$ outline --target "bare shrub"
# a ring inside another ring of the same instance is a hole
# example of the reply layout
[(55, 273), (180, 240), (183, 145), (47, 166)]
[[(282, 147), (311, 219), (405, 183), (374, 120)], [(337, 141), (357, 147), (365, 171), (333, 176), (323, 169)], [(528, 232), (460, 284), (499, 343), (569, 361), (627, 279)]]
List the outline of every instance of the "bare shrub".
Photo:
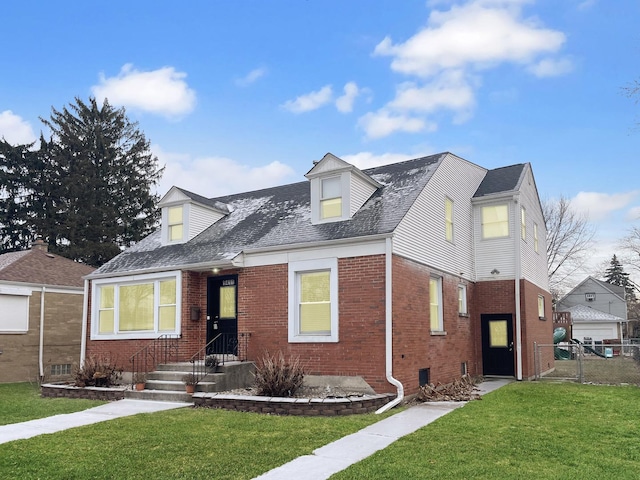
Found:
[(95, 386), (98, 387), (108, 387), (116, 383), (122, 378), (123, 367), (116, 367), (116, 362), (109, 356), (90, 356), (85, 360), (84, 364), (81, 368), (77, 368), (74, 374), (75, 381), (75, 385), (79, 387)]
[(262, 357), (257, 363), (255, 376), (257, 393), (263, 396), (288, 397), (293, 396), (298, 389), (302, 386), (304, 378), (304, 368), (298, 356), (286, 358), (282, 352), (272, 355), (267, 352)]

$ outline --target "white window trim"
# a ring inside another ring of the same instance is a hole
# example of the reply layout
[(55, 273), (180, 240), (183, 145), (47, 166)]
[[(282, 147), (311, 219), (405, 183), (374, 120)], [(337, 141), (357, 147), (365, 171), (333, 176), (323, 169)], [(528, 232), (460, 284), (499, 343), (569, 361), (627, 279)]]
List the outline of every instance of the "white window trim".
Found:
[[(484, 240), (491, 241), (497, 239), (502, 239), (511, 237), (512, 221), (511, 219), (512, 211), (509, 203), (497, 203), (495, 204), (491, 204), (481, 205), (479, 213), (480, 215), (480, 221), (481, 237), (484, 242)], [(483, 217), (483, 209), (486, 207), (500, 207), (505, 205), (507, 208), (507, 232), (505, 235), (495, 236), (485, 236), (485, 225)]]
[[(431, 275), (430, 280), (436, 281), (438, 290), (438, 326), (439, 328), (435, 330), (431, 329), (431, 308), (429, 309), (429, 324), (431, 335), (444, 335), (447, 333), (444, 329), (443, 301), (443, 284), (442, 277), (432, 276)], [(429, 295), (429, 302), (430, 308), (431, 306), (430, 297)]]
[(25, 297), (24, 321), (19, 324), (16, 322), (14, 328), (0, 328), (0, 334), (26, 334), (29, 330), (29, 298), (32, 294), (32, 290), (29, 288), (12, 287), (0, 286), (0, 296), (5, 295), (13, 297)]
[[(468, 316), (469, 314), (468, 310), (467, 293), (467, 289), (466, 285), (462, 284), (458, 285), (458, 300), (459, 312), (458, 312), (460, 316)], [(460, 292), (462, 292), (462, 308), (460, 308)]]
[[(544, 310), (546, 306), (545, 304), (545, 300), (544, 296), (540, 295), (538, 295), (538, 306), (537, 304), (538, 310), (538, 315), (540, 319), (545, 319)], [(542, 307), (542, 313), (540, 310), (541, 305)]]
[[(179, 244), (187, 242), (189, 240), (190, 216), (190, 202), (181, 202), (179, 203), (173, 203), (162, 207), (161, 217), (161, 225), (162, 245), (168, 245)], [(181, 206), (183, 210), (183, 236), (181, 239), (173, 240), (169, 240), (169, 225), (168, 214), (169, 208), (177, 207)]]
[(520, 216), (520, 221), (521, 239), (526, 242), (526, 209), (523, 207), (521, 207)]
[(538, 227), (536, 223), (533, 224), (534, 245), (534, 251), (537, 253), (539, 253), (539, 244), (538, 231)]
[[(351, 191), (351, 172), (327, 172), (327, 173), (311, 180), (311, 204), (312, 224), (316, 224), (329, 223), (348, 220), (350, 219)], [(323, 219), (321, 217), (322, 180), (332, 177), (339, 177), (341, 182), (342, 215), (338, 217), (334, 217)]]
[[(447, 196), (445, 198), (445, 240), (451, 243), (455, 243), (455, 229), (454, 224), (455, 226), (454, 220), (455, 214), (454, 216), (455, 205), (454, 200)], [(450, 220), (451, 232), (451, 239), (447, 238), (447, 231), (449, 223), (446, 217), (447, 212), (446, 211), (448, 202), (451, 206), (451, 216)]]
[[(315, 259), (314, 260), (290, 262), (288, 266), (288, 341), (291, 343), (335, 343), (339, 341), (338, 328), (338, 263), (337, 258)], [(298, 316), (299, 294), (298, 273), (302, 273), (325, 270), (330, 270), (331, 330), (330, 335), (301, 335), (299, 332), (299, 321)]]
[[(137, 275), (93, 280), (92, 282), (91, 303), (92, 301), (91, 316), (91, 340), (112, 340), (135, 339), (154, 339), (161, 335), (165, 334), (179, 336), (181, 335), (181, 307), (182, 303), (181, 298), (182, 287), (180, 271), (173, 271), (150, 274)], [(154, 288), (154, 331), (148, 331), (128, 332), (117, 333), (119, 314), (117, 308), (119, 295), (117, 287), (124, 285), (130, 285), (143, 283), (158, 282), (162, 280), (172, 280), (173, 278), (176, 282), (176, 325), (174, 331), (159, 331), (159, 324), (158, 312), (159, 302), (159, 289)], [(112, 285), (115, 287), (114, 292), (114, 325), (115, 333), (103, 334), (99, 334), (98, 323), (99, 317), (98, 313), (99, 309), (99, 301), (98, 294), (100, 287)]]

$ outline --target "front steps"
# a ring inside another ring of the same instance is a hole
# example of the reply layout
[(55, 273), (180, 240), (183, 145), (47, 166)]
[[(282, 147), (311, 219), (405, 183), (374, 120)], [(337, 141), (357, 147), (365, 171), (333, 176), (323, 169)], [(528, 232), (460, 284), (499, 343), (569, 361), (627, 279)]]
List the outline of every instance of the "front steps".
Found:
[[(192, 403), (192, 395), (185, 393), (185, 385), (182, 379), (184, 375), (192, 372), (192, 364), (188, 362), (157, 365), (156, 371), (148, 373), (145, 389), (141, 391), (129, 390), (125, 391), (125, 398), (147, 400), (185, 402)], [(196, 386), (195, 392), (218, 392), (248, 387), (254, 384), (255, 365), (250, 362), (229, 361), (223, 365), (219, 365), (215, 373), (207, 373)]]

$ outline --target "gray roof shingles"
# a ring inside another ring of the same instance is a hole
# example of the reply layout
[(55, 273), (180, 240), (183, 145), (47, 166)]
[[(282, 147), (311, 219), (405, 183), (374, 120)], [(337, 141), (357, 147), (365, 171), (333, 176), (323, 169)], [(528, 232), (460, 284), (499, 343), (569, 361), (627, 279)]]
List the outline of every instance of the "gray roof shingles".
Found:
[(95, 275), (154, 269), (171, 268), (230, 260), (246, 250), (326, 241), (390, 233), (395, 229), (446, 154), (442, 153), (403, 162), (368, 169), (363, 171), (384, 186), (376, 191), (350, 220), (313, 225), (310, 219), (310, 190), (308, 181), (209, 199), (210, 204), (219, 203), (229, 206), (230, 213), (186, 243), (162, 246), (160, 232), (155, 232), (105, 264), (96, 271)]
[[(192, 265), (221, 263), (231, 260), (244, 251), (265, 248), (320, 242), (392, 233), (425, 186), (440, 163), (448, 154), (447, 152), (388, 165), (362, 170), (382, 185), (365, 203), (350, 220), (312, 225), (311, 221), (310, 190), (308, 181), (208, 199), (180, 189), (192, 198), (206, 204), (227, 206), (230, 213), (189, 241), (183, 244), (162, 245), (160, 231), (155, 232), (99, 268), (94, 275), (122, 274), (137, 271), (176, 268)], [(516, 189), (524, 168), (524, 164), (489, 171), (475, 195), (476, 196)]]

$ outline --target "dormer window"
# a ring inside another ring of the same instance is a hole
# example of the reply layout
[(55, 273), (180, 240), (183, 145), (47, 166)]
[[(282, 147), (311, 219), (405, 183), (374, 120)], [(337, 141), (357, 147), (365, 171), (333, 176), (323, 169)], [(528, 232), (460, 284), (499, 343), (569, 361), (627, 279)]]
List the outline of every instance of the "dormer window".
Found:
[(341, 177), (337, 176), (326, 178), (321, 180), (321, 197), (320, 201), (321, 219), (338, 218), (342, 216), (342, 208)]
[(179, 206), (168, 207), (168, 242), (180, 241), (183, 239), (184, 231), (184, 209), (182, 205), (177, 205)]

